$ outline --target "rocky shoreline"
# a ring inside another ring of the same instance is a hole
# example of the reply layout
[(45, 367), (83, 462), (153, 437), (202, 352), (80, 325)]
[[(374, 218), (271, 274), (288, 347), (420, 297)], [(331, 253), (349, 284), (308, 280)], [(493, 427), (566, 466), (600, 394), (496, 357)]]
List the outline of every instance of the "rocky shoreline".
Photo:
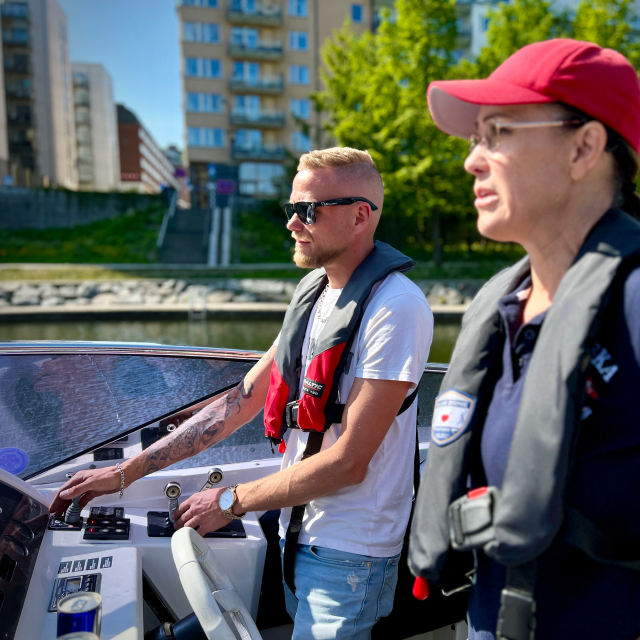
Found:
[[(273, 302), (289, 303), (298, 283), (297, 279), (220, 278), (196, 283), (176, 279), (164, 280), (147, 279), (110, 281), (87, 281), (79, 283), (59, 282), (0, 282), (0, 314), (3, 308), (22, 307), (42, 307), (53, 308), (66, 306), (96, 308), (131, 306), (159, 306), (170, 308), (182, 304), (197, 307), (227, 303)], [(468, 305), (482, 285), (481, 281), (444, 282), (429, 280), (415, 280), (416, 284), (421, 288), (432, 306), (451, 306)]]

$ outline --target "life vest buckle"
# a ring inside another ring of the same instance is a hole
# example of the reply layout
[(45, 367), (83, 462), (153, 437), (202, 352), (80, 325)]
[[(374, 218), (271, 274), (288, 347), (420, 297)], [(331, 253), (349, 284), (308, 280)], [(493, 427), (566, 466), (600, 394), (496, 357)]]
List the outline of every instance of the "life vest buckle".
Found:
[(501, 492), (495, 487), (484, 487), (480, 489), (475, 489), (453, 502), (449, 507), (449, 522), (451, 543), (453, 548), (458, 551), (468, 551), (482, 547), (494, 538), (493, 522), (495, 511)]
[(496, 636), (497, 640), (534, 640), (536, 624), (536, 601), (531, 595), (518, 590), (507, 587), (502, 590), (501, 597), (501, 605), (498, 620)]
[(286, 423), (288, 428), (299, 428), (298, 421), (297, 422), (298, 414), (298, 407), (299, 409), (298, 400), (290, 402), (286, 405), (285, 412), (285, 417)]

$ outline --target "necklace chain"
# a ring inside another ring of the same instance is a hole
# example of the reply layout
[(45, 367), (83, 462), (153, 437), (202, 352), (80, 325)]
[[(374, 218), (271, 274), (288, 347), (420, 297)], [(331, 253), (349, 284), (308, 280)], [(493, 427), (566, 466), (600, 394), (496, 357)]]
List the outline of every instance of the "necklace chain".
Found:
[(319, 322), (326, 323), (331, 313), (325, 318), (322, 317), (321, 313), (323, 302), (330, 285), (328, 282), (321, 294), (318, 302), (317, 311), (317, 319), (321, 321)]

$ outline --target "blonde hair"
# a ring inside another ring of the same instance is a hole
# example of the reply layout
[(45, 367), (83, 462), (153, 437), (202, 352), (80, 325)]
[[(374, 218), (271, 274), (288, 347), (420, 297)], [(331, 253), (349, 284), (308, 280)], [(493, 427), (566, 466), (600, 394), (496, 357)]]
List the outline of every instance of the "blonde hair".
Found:
[(357, 164), (365, 164), (370, 165), (378, 171), (371, 156), (368, 152), (348, 147), (335, 147), (333, 148), (318, 150), (314, 150), (301, 156), (297, 169), (298, 171), (340, 167)]

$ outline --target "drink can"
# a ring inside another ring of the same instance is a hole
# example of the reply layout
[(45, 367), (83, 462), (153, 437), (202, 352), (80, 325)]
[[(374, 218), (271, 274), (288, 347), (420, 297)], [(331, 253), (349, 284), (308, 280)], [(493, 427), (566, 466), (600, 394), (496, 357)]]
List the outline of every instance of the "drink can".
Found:
[(76, 632), (74, 633), (66, 634), (62, 636), (59, 636), (58, 640), (101, 640), (96, 634), (88, 632)]
[(102, 599), (98, 593), (90, 592), (76, 592), (63, 598), (58, 602), (57, 633), (58, 638), (65, 635), (80, 632), (88, 632), (100, 637), (102, 605)]

